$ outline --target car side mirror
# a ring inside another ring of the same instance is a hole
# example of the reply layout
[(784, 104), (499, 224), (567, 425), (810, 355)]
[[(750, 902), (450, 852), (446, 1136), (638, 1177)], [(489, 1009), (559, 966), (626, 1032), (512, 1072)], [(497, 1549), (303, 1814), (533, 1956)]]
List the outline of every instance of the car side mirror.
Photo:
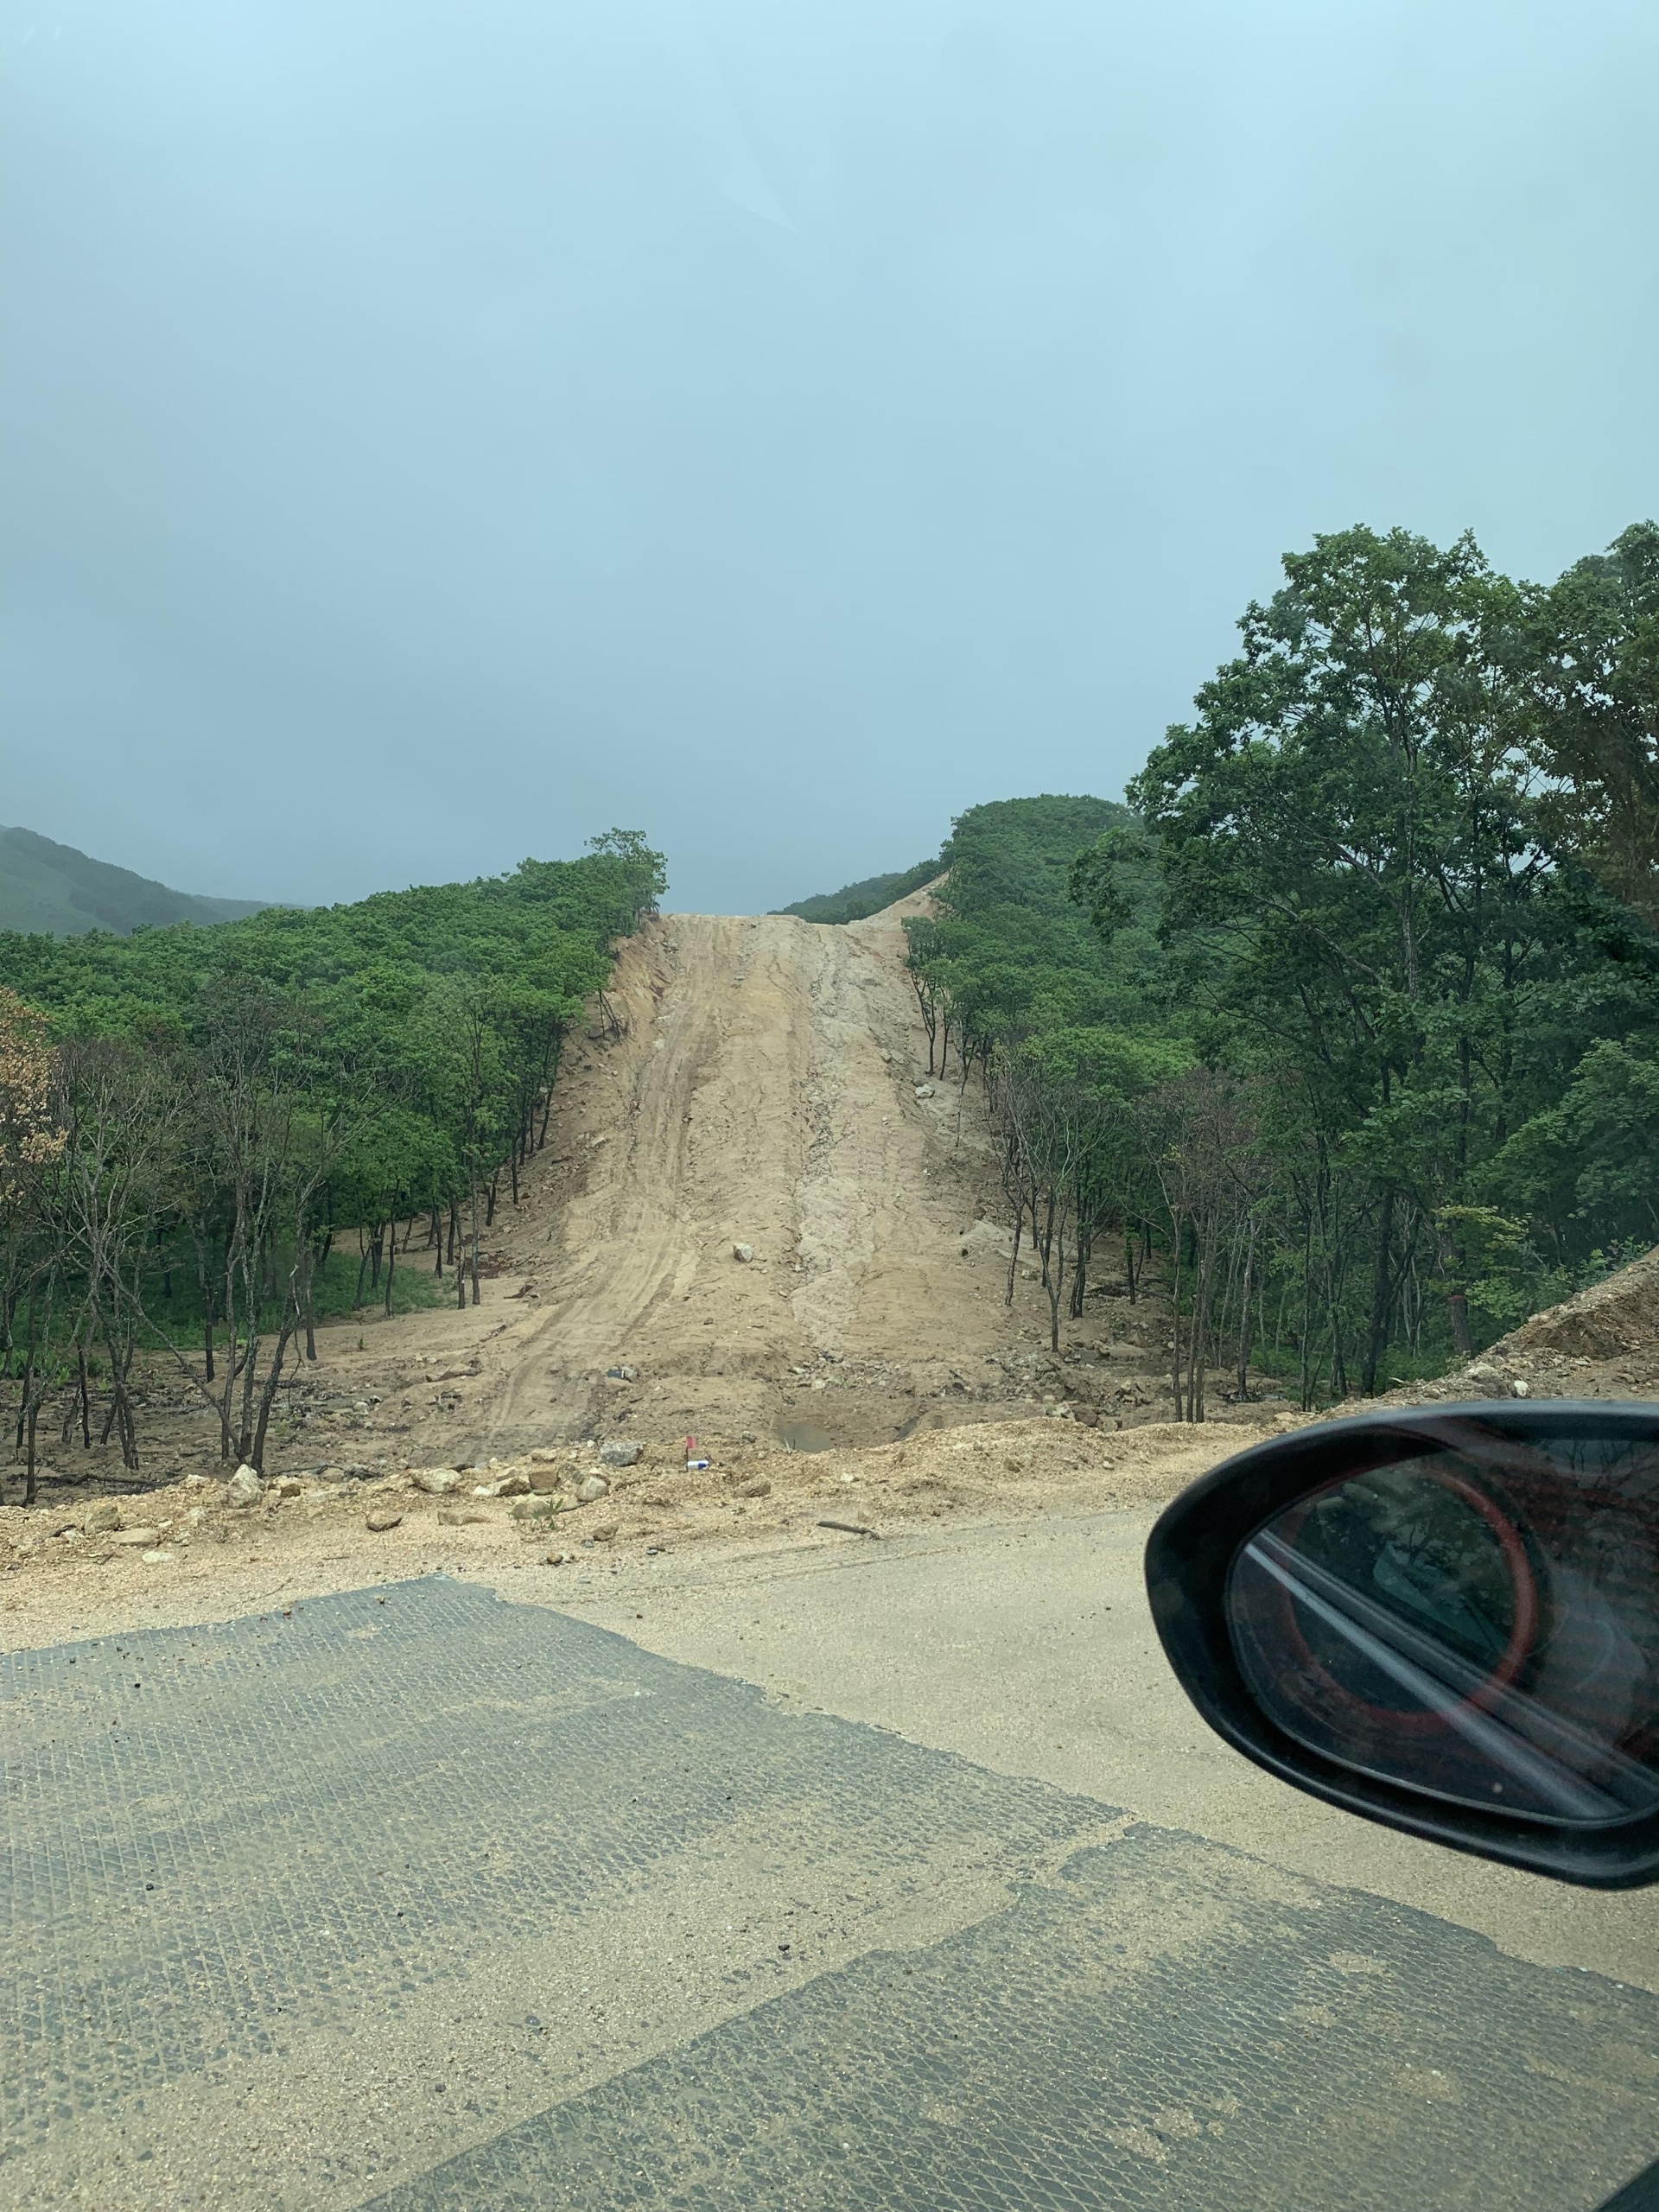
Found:
[(1323, 1424), (1241, 1453), (1200, 1479), (1167, 1507), (1149, 1537), (1145, 1567), (1153, 1615), (1171, 1665), (1201, 1714), (1227, 1741), (1271, 1773), (1328, 1802), (1408, 1834), (1573, 1883), (1621, 1888), (1659, 1880), (1659, 1409), (1600, 1403), (1502, 1403), (1432, 1408)]

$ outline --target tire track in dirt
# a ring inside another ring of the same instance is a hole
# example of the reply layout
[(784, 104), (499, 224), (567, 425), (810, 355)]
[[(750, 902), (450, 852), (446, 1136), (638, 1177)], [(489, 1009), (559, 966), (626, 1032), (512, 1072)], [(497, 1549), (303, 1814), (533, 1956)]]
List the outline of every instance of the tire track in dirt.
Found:
[[(509, 1320), (487, 1348), (474, 1410), (493, 1451), (574, 1433), (626, 1407), (603, 1383), (605, 1369), (626, 1363), (640, 1370), (633, 1408), (646, 1434), (677, 1421), (775, 1432), (792, 1370), (819, 1359), (933, 1363), (982, 1358), (1009, 1340), (1010, 1325), (995, 1297), (995, 1259), (976, 1248), (964, 1257), (962, 1234), (983, 1203), (989, 1164), (980, 1132), (958, 1133), (953, 1096), (915, 1097), (925, 1051), (905, 973), (900, 917), (915, 899), (864, 925), (833, 929), (785, 918), (659, 917), (622, 947), (610, 992), (620, 1033), (596, 1027), (572, 1055), (555, 1100), (552, 1174), (538, 1173), (517, 1217), (501, 1230), (505, 1266), (532, 1284), (538, 1306)], [(872, 1437), (903, 1423), (886, 1402), (872, 1411)], [(750, 1264), (734, 1258), (738, 1243), (753, 1248)]]

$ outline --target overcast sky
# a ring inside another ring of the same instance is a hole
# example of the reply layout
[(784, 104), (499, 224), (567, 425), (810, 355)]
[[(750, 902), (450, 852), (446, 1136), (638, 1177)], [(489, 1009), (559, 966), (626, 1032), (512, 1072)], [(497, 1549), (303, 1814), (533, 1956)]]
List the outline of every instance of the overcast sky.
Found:
[(0, 816), (193, 891), (324, 900), (567, 854), (610, 823), (641, 827), (669, 852), (674, 907), (749, 912), (925, 856), (965, 805), (1042, 789), (1116, 795), (1296, 545), (1356, 520), (1477, 536), (1498, 566), (1541, 577), (1659, 507), (1659, 7), (1647, 0), (0, 0)]

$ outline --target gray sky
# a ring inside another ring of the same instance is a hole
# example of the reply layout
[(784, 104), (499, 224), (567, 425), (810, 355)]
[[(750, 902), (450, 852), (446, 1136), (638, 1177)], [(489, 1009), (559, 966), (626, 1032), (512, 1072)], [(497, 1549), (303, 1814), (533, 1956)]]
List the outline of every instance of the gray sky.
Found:
[(1285, 549), (1356, 520), (1477, 536), (1500, 567), (1543, 576), (1658, 507), (1659, 9), (1649, 0), (0, 0), (0, 816), (197, 892), (323, 900), (565, 854), (613, 822), (645, 829), (670, 854), (675, 907), (752, 911), (925, 855), (965, 804), (1046, 788), (1114, 795), (1219, 658)]

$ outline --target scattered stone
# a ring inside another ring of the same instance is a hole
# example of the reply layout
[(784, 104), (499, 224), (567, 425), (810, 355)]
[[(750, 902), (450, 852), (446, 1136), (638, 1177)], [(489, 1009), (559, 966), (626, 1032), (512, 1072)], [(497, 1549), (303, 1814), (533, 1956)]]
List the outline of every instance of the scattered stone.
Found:
[(556, 1567), (575, 1562), (575, 1554), (572, 1552), (566, 1550), (551, 1551), (546, 1555), (544, 1563)]
[(112, 1541), (124, 1547), (132, 1547), (141, 1548), (152, 1548), (159, 1542), (162, 1532), (156, 1527), (151, 1526), (122, 1530), (112, 1535)]
[(619, 1533), (619, 1523), (610, 1522), (595, 1526), (591, 1532), (592, 1541), (605, 1543), (613, 1541)]
[(1510, 1382), (1511, 1395), (1523, 1400), (1530, 1395), (1530, 1386), (1527, 1381), (1516, 1378)]
[(113, 1501), (105, 1501), (92, 1507), (86, 1516), (83, 1526), (86, 1535), (110, 1533), (120, 1529), (122, 1517), (119, 1508)]
[(238, 1467), (226, 1484), (226, 1501), (232, 1507), (245, 1508), (258, 1503), (264, 1494), (264, 1487), (258, 1475), (251, 1467), (244, 1465)]
[(184, 1478), (184, 1484), (186, 1488), (197, 1489), (209, 1487), (209, 1478), (194, 1470)]
[(771, 1495), (772, 1486), (768, 1479), (756, 1477), (738, 1486), (737, 1496), (747, 1498), (760, 1498)]
[(415, 1487), (428, 1494), (437, 1495), (453, 1494), (461, 1487), (462, 1475), (454, 1469), (446, 1467), (424, 1467), (410, 1469), (407, 1478)]
[(521, 1497), (529, 1492), (532, 1486), (530, 1477), (521, 1471), (516, 1471), (474, 1488), (473, 1493), (475, 1497)]
[(208, 1517), (207, 1508), (198, 1505), (189, 1508), (186, 1517), (193, 1529), (199, 1529), (205, 1525)]
[(440, 1525), (453, 1527), (486, 1523), (491, 1516), (481, 1512), (456, 1507), (443, 1507), (439, 1509), (436, 1518)]
[(367, 1514), (365, 1524), (370, 1532), (381, 1533), (394, 1529), (399, 1525), (404, 1516), (401, 1510), (390, 1508), (379, 1508)]
[(294, 1498), (301, 1496), (303, 1485), (300, 1478), (296, 1477), (283, 1477), (276, 1484), (276, 1494), (283, 1498)]
[(920, 1083), (914, 1087), (914, 1096), (919, 1101), (930, 1098), (935, 1095), (934, 1087), (929, 1083)]
[(734, 1260), (740, 1263), (747, 1264), (752, 1262), (754, 1256), (753, 1246), (747, 1243), (734, 1243), (733, 1254)]
[(612, 1466), (626, 1468), (634, 1465), (642, 1455), (643, 1445), (635, 1440), (611, 1440), (601, 1446), (598, 1455), (602, 1464)]
[(533, 1466), (528, 1478), (531, 1492), (546, 1493), (557, 1491), (561, 1486), (561, 1475), (557, 1465), (543, 1464)]
[(511, 1509), (511, 1517), (516, 1521), (550, 1518), (558, 1510), (559, 1501), (556, 1496), (537, 1495), (515, 1500)]
[(610, 1485), (603, 1478), (594, 1473), (584, 1478), (576, 1493), (579, 1502), (585, 1504), (594, 1503), (607, 1495)]
[(143, 1563), (154, 1565), (170, 1561), (174, 1554), (164, 1549), (150, 1549), (145, 1551), (142, 1555)]
[(543, 1448), (533, 1449), (529, 1456), (533, 1465), (544, 1465), (557, 1462), (563, 1455), (558, 1448)]
[(606, 1370), (606, 1380), (630, 1382), (637, 1379), (637, 1370), (633, 1365), (623, 1363), (613, 1366)]

